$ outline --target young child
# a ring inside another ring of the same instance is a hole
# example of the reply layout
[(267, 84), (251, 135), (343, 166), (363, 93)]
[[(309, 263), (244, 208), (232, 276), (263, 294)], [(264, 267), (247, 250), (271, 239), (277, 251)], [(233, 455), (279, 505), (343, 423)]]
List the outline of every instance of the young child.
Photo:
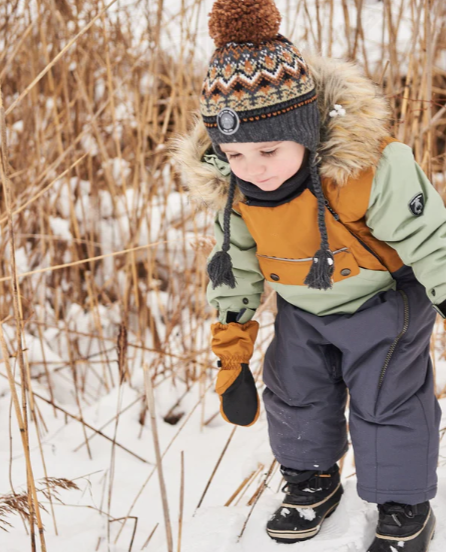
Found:
[(273, 0), (217, 0), (210, 15), (209, 29), (216, 46), (201, 93), (199, 118), (190, 136), (178, 140), (176, 158), (188, 182), (192, 197), (218, 210), (215, 226), (217, 243), (209, 264), (208, 301), (219, 310), (219, 321), (212, 325), (212, 349), (220, 359), (216, 390), (220, 396), (222, 417), (234, 424), (251, 427), (259, 415), (259, 400), (249, 365), (259, 325), (252, 319), (266, 280), (277, 293), (278, 312), (275, 323), (275, 336), (265, 355), (263, 397), (268, 420), (270, 444), (286, 481), (284, 502), (267, 523), (267, 535), (280, 542), (296, 542), (314, 537), (339, 503), (343, 492), (337, 462), (348, 450), (345, 412), (348, 390), (350, 397), (350, 425), (360, 498), (378, 504), (379, 520), (370, 552), (386, 552), (399, 545), (404, 552), (425, 552), (434, 533), (435, 517), (428, 501), (436, 495), (440, 410), (434, 394), (429, 345), (437, 310), (445, 317), (445, 210), (442, 200), (416, 162), (410, 147), (389, 136), (390, 106), (374, 84), (360, 74), (354, 64), (308, 55), (308, 65), (296, 47), (278, 32), (281, 18)]

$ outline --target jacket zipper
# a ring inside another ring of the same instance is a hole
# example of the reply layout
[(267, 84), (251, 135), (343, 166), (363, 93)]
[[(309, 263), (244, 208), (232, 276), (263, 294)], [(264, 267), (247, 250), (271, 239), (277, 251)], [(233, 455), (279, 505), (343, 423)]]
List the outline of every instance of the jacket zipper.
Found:
[[(283, 258), (264, 255), (261, 254), (257, 254), (257, 257), (265, 258), (267, 259), (283, 261), (292, 262), (308, 262), (313, 260), (313, 257), (307, 258), (297, 259)], [(338, 250), (331, 252), (334, 254), (332, 255), (348, 250), (348, 249), (349, 248), (345, 247)]]
[(378, 390), (380, 390), (389, 364), (394, 353), (396, 347), (398, 343), (403, 336), (406, 332), (409, 326), (409, 319), (410, 317), (408, 300), (405, 292), (401, 290), (397, 290), (401, 293), (404, 304), (404, 322), (402, 330), (391, 345), (387, 355), (380, 374), (378, 386)]
[[(351, 235), (370, 253), (384, 266), (386, 266), (384, 264), (378, 255), (364, 242), (346, 226), (344, 224), (344, 226)], [(337, 221), (343, 224), (340, 220), (339, 214), (332, 209), (327, 199), (325, 199), (325, 204), (327, 208), (332, 215), (335, 219)]]

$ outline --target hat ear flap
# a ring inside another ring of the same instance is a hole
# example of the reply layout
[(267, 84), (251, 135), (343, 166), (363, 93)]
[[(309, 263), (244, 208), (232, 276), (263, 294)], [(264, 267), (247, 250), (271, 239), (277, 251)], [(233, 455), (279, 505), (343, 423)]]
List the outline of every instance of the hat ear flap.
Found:
[(219, 144), (214, 144), (213, 142), (212, 146), (214, 151), (218, 158), (224, 161), (228, 162), (228, 159), (226, 155), (221, 149)]

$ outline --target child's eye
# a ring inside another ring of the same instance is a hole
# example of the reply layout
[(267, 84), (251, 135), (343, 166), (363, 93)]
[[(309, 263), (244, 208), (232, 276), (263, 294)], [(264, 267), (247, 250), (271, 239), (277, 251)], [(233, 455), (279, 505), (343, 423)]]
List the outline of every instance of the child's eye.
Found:
[[(272, 150), (267, 152), (261, 151), (261, 154), (264, 156), (271, 156), (275, 154), (276, 150)], [(229, 159), (231, 159), (239, 157), (242, 154), (236, 153), (238, 154), (228, 154)]]

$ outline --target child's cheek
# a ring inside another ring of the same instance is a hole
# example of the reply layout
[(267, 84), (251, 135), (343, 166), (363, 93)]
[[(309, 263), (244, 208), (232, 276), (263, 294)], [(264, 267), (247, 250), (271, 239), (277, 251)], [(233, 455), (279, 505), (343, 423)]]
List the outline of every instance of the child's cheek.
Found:
[(246, 175), (245, 174), (241, 167), (236, 163), (235, 162), (231, 162), (230, 165), (232, 171), (239, 179), (244, 180)]

